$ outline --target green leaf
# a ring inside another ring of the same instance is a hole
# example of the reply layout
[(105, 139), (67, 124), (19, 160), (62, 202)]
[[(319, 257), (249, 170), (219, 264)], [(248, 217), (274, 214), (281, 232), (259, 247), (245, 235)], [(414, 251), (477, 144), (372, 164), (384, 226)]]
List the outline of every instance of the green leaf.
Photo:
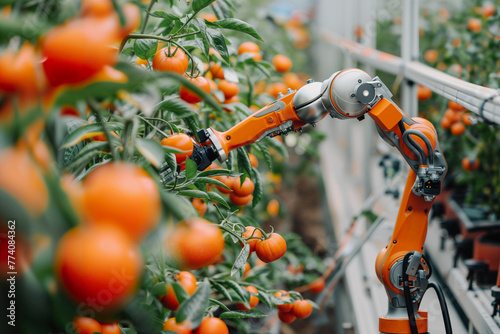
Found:
[(194, 161), (189, 158), (187, 158), (186, 161), (186, 167), (185, 171), (186, 179), (191, 180), (189, 179), (193, 179), (196, 175), (197, 171), (197, 165)]
[(272, 309), (273, 307), (273, 305), (267, 293), (264, 292), (259, 290), (258, 292), (259, 298), (259, 300), (263, 302), (268, 308)]
[(219, 176), (223, 175), (224, 176), (229, 176), (238, 177), (242, 174), (237, 172), (225, 169), (212, 169), (214, 170), (209, 170), (201, 172), (200, 173), (198, 176), (199, 177), (204, 177)]
[(174, 292), (180, 306), (185, 300), (189, 299), (190, 296), (189, 295), (182, 286), (181, 284), (175, 281), (172, 283), (172, 287), (174, 291)]
[(249, 306), (250, 295), (248, 291), (243, 288), (237, 283), (231, 280), (228, 280), (224, 283), (228, 286), (234, 291), (235, 291), (239, 298), (241, 302), (243, 302), (247, 308), (251, 308)]
[[(76, 130), (72, 132), (65, 138), (62, 148), (66, 148), (75, 145), (84, 140), (92, 137), (98, 135), (103, 134), (104, 132), (102, 124), (98, 123), (92, 123), (80, 127), (76, 129)], [(123, 130), (124, 127), (122, 123), (112, 122), (107, 122), (108, 128), (109, 126), (110, 131), (116, 131)]]
[(228, 203), (226, 201), (220, 194), (213, 192), (209, 192), (207, 193), (210, 199), (211, 200), (215, 201), (221, 204), (227, 208), (230, 209), (230, 207)]
[(219, 30), (207, 27), (207, 35), (211, 45), (217, 50), (223, 59), (227, 62), (229, 62), (229, 54), (228, 52), (226, 43), (225, 38)]
[(272, 160), (271, 155), (268, 148), (264, 143), (260, 142), (256, 144), (259, 148), (269, 169), (272, 170)]
[(199, 12), (199, 11), (213, 3), (216, 0), (194, 0), (192, 4), (192, 8), (195, 13)]
[(175, 154), (173, 153), (166, 153), (164, 157), (165, 157), (165, 161), (166, 161), (171, 171), (175, 171), (176, 169), (177, 164)]
[(204, 177), (197, 177), (195, 180), (195, 182), (199, 182), (205, 184), (211, 184), (216, 185), (225, 189), (230, 190), (232, 190), (220, 181), (212, 178)]
[(148, 14), (151, 16), (164, 19), (163, 23), (166, 25), (170, 25), (174, 20), (179, 20), (179, 17), (175, 15), (166, 12), (160, 11), (155, 11), (153, 12)]
[(134, 41), (134, 51), (137, 56), (142, 59), (148, 59), (148, 54), (150, 51), (152, 49), (156, 51), (158, 44), (159, 43), (155, 40), (138, 39)]
[(223, 19), (231, 17), (231, 11), (228, 5), (225, 1), (217, 1), (217, 3), (212, 6), (214, 12), (218, 18), (219, 19)]
[(155, 106), (155, 110), (165, 110), (174, 114), (179, 118), (189, 117), (196, 114), (189, 106), (189, 104), (182, 100), (177, 98), (170, 98), (160, 102), (159, 104)]
[(222, 313), (219, 317), (221, 319), (234, 319), (255, 318), (263, 318), (267, 316), (266, 314), (259, 310), (254, 308), (255, 309), (251, 309), (251, 311), (236, 311), (226, 312)]
[(188, 320), (191, 323), (193, 328), (197, 328), (201, 322), (204, 316), (205, 310), (209, 307), (210, 290), (210, 286), (209, 282), (206, 277), (203, 282), (199, 284), (197, 289), (195, 293), (188, 299), (182, 304), (176, 314), (176, 322), (181, 323)]
[(267, 137), (262, 140), (262, 143), (268, 146), (269, 147), (273, 147), (281, 155), (286, 158), (288, 157), (288, 153), (285, 147), (282, 142), (279, 141), (268, 137)]
[(256, 168), (252, 168), (253, 176), (252, 180), (253, 180), (255, 187), (253, 194), (252, 207), (254, 207), (261, 201), (263, 194), (263, 184), (262, 179), (260, 174)]
[(224, 76), (225, 80), (232, 82), (238, 83), (239, 82), (237, 73), (233, 68), (233, 67), (223, 62), (221, 65), (223, 69), (224, 73)]
[(210, 299), (210, 303), (214, 304), (218, 306), (227, 311), (230, 311), (230, 309), (225, 305), (221, 302), (215, 299), (211, 298)]
[(226, 19), (220, 20), (213, 23), (212, 24), (212, 25), (217, 26), (221, 28), (239, 31), (247, 34), (259, 40), (264, 41), (261, 37), (253, 27), (249, 24), (248, 23), (238, 19), (234, 18), (228, 18)]
[(162, 296), (166, 294), (167, 292), (165, 282), (159, 282), (155, 284), (151, 290), (151, 293), (155, 296)]
[(204, 192), (199, 190), (183, 190), (178, 192), (177, 191), (177, 195), (189, 197), (208, 199), (209, 199), (209, 195), (206, 195), (208, 194)]
[(178, 196), (168, 191), (162, 190), (164, 191), (160, 191), (160, 195), (162, 200), (162, 202), (165, 206), (174, 216), (180, 220), (186, 219), (197, 215), (197, 212), (189, 200), (182, 196)]
[(84, 146), (73, 159), (74, 160), (70, 161), (67, 167), (71, 169), (77, 167), (86, 166), (94, 156), (107, 149), (109, 149), (109, 143), (105, 142), (94, 141)]
[(213, 285), (215, 289), (221, 293), (224, 297), (230, 301), (234, 301), (233, 300), (230, 293), (229, 292), (224, 286), (218, 283), (214, 283)]
[(242, 147), (241, 147), (237, 149), (237, 161), (239, 169), (245, 171), (248, 176), (250, 176), (252, 172), (252, 168), (251, 163), (246, 150)]
[(136, 141), (136, 147), (140, 154), (146, 158), (152, 165), (158, 168), (163, 164), (165, 160), (165, 156), (164, 149), (161, 144), (151, 139), (147, 139), (137, 138)]
[(245, 267), (248, 257), (250, 253), (250, 247), (249, 245), (245, 243), (243, 247), (235, 261), (231, 270), (231, 276), (232, 276), (241, 268)]

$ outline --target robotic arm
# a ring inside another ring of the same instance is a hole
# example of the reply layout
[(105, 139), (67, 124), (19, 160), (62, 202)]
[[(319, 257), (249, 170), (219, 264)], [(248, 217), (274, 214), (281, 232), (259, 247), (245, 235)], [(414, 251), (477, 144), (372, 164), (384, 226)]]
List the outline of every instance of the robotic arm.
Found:
[(427, 280), (430, 275), (430, 268), (422, 256), (427, 229), (428, 214), (435, 197), (440, 193), (441, 183), (447, 171), (447, 165), (438, 142), (436, 132), (432, 124), (424, 119), (416, 117), (411, 118), (395, 105), (391, 99), (392, 94), (378, 77), (372, 78), (360, 69), (347, 69), (335, 73), (322, 83), (310, 81), (297, 91), (288, 90), (286, 95), (280, 94), (277, 100), (253, 114), (225, 132), (219, 132), (212, 128), (198, 131), (200, 146), (196, 145), (191, 157), (198, 165), (199, 170), (206, 169), (215, 158), (225, 162), (230, 151), (239, 147), (257, 142), (267, 136), (273, 136), (299, 130), (309, 124), (314, 125), (328, 114), (333, 118), (363, 120), (366, 113), (374, 120), (379, 134), (385, 141), (399, 150), (410, 167), (409, 173), (393, 234), (388, 244), (379, 254), (376, 261), (376, 273), (385, 288), (389, 299), (389, 310), (387, 315), (379, 318), (379, 329), (381, 333), (427, 333), (427, 317), (423, 312), (417, 311), (421, 300), (427, 288)]

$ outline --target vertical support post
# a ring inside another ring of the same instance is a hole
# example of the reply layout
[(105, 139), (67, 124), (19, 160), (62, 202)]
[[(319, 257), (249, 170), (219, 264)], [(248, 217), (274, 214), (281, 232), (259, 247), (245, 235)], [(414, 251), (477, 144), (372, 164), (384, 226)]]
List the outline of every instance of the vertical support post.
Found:
[[(372, 123), (372, 121), (368, 119), (364, 121), (363, 142), (364, 152), (362, 165), (362, 176), (363, 198), (368, 198), (372, 192), (372, 168), (371, 161), (373, 153), (375, 138), (375, 128)], [(377, 19), (376, 15), (377, 1), (371, 0), (359, 0), (358, 7), (356, 8), (364, 8), (359, 13), (358, 22), (357, 24), (361, 26), (365, 32), (362, 38), (362, 43), (372, 48), (376, 48), (376, 28), (369, 32), (367, 30), (371, 27), (375, 28)], [(375, 76), (375, 69), (371, 66), (362, 63), (362, 69), (372, 76)], [(374, 20), (373, 24), (370, 23)]]
[[(419, 10), (419, 4), (418, 0), (404, 0), (402, 4), (402, 48), (401, 52), (402, 58), (405, 63), (418, 60), (419, 54), (419, 30), (418, 26)], [(410, 80), (404, 79), (402, 87), (402, 109), (411, 117), (418, 116), (418, 104), (416, 92), (417, 88), (416, 84)]]

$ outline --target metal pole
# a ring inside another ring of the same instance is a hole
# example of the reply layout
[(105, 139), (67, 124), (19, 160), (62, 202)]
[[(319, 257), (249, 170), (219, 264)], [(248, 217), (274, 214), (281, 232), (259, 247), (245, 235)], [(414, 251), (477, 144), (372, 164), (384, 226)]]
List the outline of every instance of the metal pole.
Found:
[[(401, 53), (403, 61), (406, 64), (412, 61), (418, 61), (419, 53), (419, 30), (418, 25), (419, 5), (418, 0), (403, 0), (402, 11), (402, 48)], [(417, 88), (416, 84), (408, 79), (404, 79), (402, 86), (402, 109), (412, 117), (418, 115), (418, 103), (416, 94)]]

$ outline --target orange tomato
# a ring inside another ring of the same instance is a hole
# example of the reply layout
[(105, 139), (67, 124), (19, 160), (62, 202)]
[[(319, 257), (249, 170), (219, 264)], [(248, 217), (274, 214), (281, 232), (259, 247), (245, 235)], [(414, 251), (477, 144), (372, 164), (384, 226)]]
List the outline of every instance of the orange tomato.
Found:
[(484, 18), (488, 18), (494, 14), (496, 10), (496, 8), (494, 4), (490, 3), (484, 3), (481, 9), (482, 14)]
[(287, 87), (293, 89), (291, 90), (296, 90), (302, 87), (304, 84), (296, 73), (288, 72), (283, 75), (283, 79), (282, 77), (284, 83)]
[[(180, 98), (187, 102), (192, 104), (197, 103), (202, 101), (202, 98), (197, 94), (192, 91), (186, 87), (185, 86), (181, 86), (179, 90), (179, 92)], [(199, 76), (195, 78), (188, 78), (189, 82), (190, 81), (199, 88), (203, 90), (205, 93), (210, 94), (211, 90), (210, 85), (206, 78), (202, 77), (203, 76)]]
[(477, 170), (479, 168), (480, 164), (479, 160), (477, 159), (473, 159), (466, 157), (462, 159), (462, 166), (466, 172), (473, 172)]
[(120, 38), (123, 38), (127, 35), (135, 31), (140, 27), (141, 17), (141, 13), (138, 7), (131, 3), (126, 3), (122, 8), (123, 13), (126, 19), (126, 23), (124, 27), (120, 27)]
[[(246, 226), (245, 230), (246, 231), (242, 233), (242, 237), (245, 238), (253, 237), (257, 238), (261, 238), (262, 234), (260, 230), (252, 226)], [(250, 248), (250, 252), (253, 252), (257, 243), (260, 239), (250, 239), (245, 242), (249, 245)]]
[(249, 194), (251, 195), (243, 196), (243, 197), (235, 195), (234, 193), (231, 193), (229, 196), (230, 201), (235, 205), (240, 206), (245, 206), (249, 204), (253, 201), (253, 195)]
[(458, 112), (465, 111), (466, 109), (466, 108), (459, 104), (453, 101), (449, 100), (448, 103), (448, 108), (454, 111)]
[(280, 73), (284, 73), (289, 71), (292, 67), (292, 61), (288, 57), (284, 55), (278, 54), (273, 57), (272, 63), (276, 71)]
[(187, 71), (189, 61), (187, 56), (181, 48), (170, 47), (170, 57), (168, 47), (164, 47), (157, 51), (153, 59), (152, 65), (155, 70), (159, 71), (174, 72), (179, 74), (183, 74)]
[[(197, 281), (194, 275), (189, 272), (185, 271), (181, 271), (181, 272), (175, 275), (174, 278), (183, 288), (189, 296), (193, 295), (197, 288)], [(171, 284), (166, 284), (166, 294), (160, 297), (160, 300), (164, 307), (170, 310), (175, 311), (179, 308), (179, 303), (177, 297), (173, 288)]]
[(161, 214), (161, 203), (158, 189), (156, 184), (146, 171), (137, 165), (123, 162), (112, 162), (101, 166), (90, 173), (83, 182), (84, 188), (83, 205), (84, 213), (88, 220), (88, 225), (104, 224), (111, 224), (122, 228), (132, 240), (139, 241), (156, 226)]
[(456, 136), (462, 135), (465, 131), (465, 125), (460, 121), (459, 121), (452, 124), (451, 123), (450, 129), (451, 133)]
[(136, 57), (136, 64), (140, 66), (145, 65), (143, 66), (147, 66), (148, 64), (148, 60), (139, 58), (140, 57)]
[(474, 120), (472, 119), (470, 114), (468, 114), (464, 113), (462, 117), (462, 122), (466, 125), (472, 125), (474, 124)]
[(76, 181), (75, 177), (70, 174), (66, 173), (61, 176), (61, 186), (68, 196), (70, 202), (72, 207), (79, 215), (83, 215), (83, 201), (84, 191), (81, 183)]
[[(240, 98), (239, 100), (238, 96), (234, 96), (229, 99), (225, 100), (224, 105), (229, 104), (240, 102)], [(234, 111), (228, 108), (224, 107), (223, 107), (223, 108), (227, 113), (231, 113)]]
[(40, 92), (44, 86), (43, 74), (39, 65), (40, 61), (36, 55), (34, 47), (30, 43), (25, 43), (17, 53), (10, 51), (4, 51), (0, 56), (0, 92), (13, 93), (19, 92), (24, 94), (33, 95)]
[[(283, 323), (287, 323), (288, 324), (293, 322), (297, 318), (293, 312), (287, 312), (279, 310), (278, 313), (278, 317)], [(292, 304), (291, 304), (292, 306), (294, 305)]]
[(440, 124), (441, 128), (445, 130), (449, 129), (451, 125), (451, 121), (447, 117), (443, 117), (442, 119), (441, 117)]
[(231, 188), (236, 196), (244, 197), (252, 194), (255, 188), (254, 182), (249, 178), (247, 177), (243, 183), (241, 183), (241, 181), (239, 177), (235, 177)]
[(248, 156), (252, 167), (257, 168), (258, 166), (258, 161), (257, 157), (253, 154), (252, 153), (248, 153)]
[(317, 293), (322, 292), (325, 286), (325, 281), (324, 279), (320, 277), (312, 282), (310, 286), (310, 291), (314, 293)]
[(308, 318), (311, 314), (313, 309), (311, 304), (309, 301), (305, 300), (296, 300), (294, 303), (293, 312), (296, 317), (300, 319)]
[(32, 215), (38, 215), (44, 211), (48, 204), (49, 194), (44, 180), (41, 173), (35, 166), (25, 145), (20, 145), (15, 148), (8, 148), (0, 152), (0, 188), (11, 195), (29, 211)]
[[(288, 312), (292, 311), (294, 305), (292, 304), (294, 303), (284, 303), (286, 304), (282, 304), (276, 305), (276, 306), (278, 310), (284, 312)], [(289, 293), (284, 290), (281, 290), (274, 293), (274, 296), (282, 300), (286, 300), (291, 297), (290, 296)]]
[(101, 334), (120, 334), (121, 332), (120, 326), (115, 322), (111, 323), (105, 323), (101, 324)]
[(195, 209), (196, 209), (200, 216), (201, 217), (206, 213), (207, 209), (207, 204), (202, 200), (198, 198), (193, 198), (192, 201), (192, 203)]
[(256, 255), (257, 253), (258, 258), (267, 263), (275, 261), (282, 257), (286, 252), (286, 242), (282, 236), (276, 233), (272, 233), (268, 239), (262, 240), (258, 240), (255, 249)]
[(476, 18), (470, 18), (467, 23), (467, 28), (473, 32), (478, 33), (481, 31), (482, 25), (480, 20)]
[(438, 59), (439, 54), (438, 54), (437, 50), (433, 49), (431, 49), (424, 52), (424, 58), (427, 62), (431, 63), (435, 63)]
[(191, 325), (188, 323), (182, 323), (178, 324), (175, 319), (175, 317), (172, 317), (167, 320), (164, 324), (163, 329), (167, 331), (171, 331), (180, 334), (191, 334), (192, 332)]
[(136, 246), (122, 230), (114, 226), (104, 224), (100, 225), (96, 224), (88, 227), (76, 227), (65, 234), (58, 244), (55, 255), (55, 272), (59, 281), (72, 298), (77, 302), (82, 302), (97, 312), (104, 312), (115, 311), (125, 305), (135, 293), (142, 271), (142, 261), (139, 251)]
[(178, 133), (162, 139), (161, 144), (165, 146), (173, 147), (186, 152), (182, 153), (175, 153), (177, 164), (181, 164), (181, 163), (185, 162), (186, 158), (191, 156), (194, 146), (192, 139), (186, 134), (182, 133)]
[(238, 46), (238, 54), (247, 53), (258, 53), (260, 52), (260, 48), (256, 43), (252, 42), (244, 42)]
[(229, 99), (235, 96), (239, 93), (239, 85), (236, 83), (228, 81), (224, 79), (220, 81), (217, 88), (223, 92), (226, 99)]
[(460, 121), (461, 117), (461, 112), (458, 112), (451, 109), (447, 109), (444, 114), (444, 117), (448, 119), (451, 122), (449, 123), (454, 123)]
[(193, 333), (194, 334), (228, 334), (229, 332), (227, 325), (220, 319), (218, 318), (212, 317), (208, 317), (203, 319), (200, 325)]
[(267, 206), (266, 210), (271, 217), (274, 217), (278, 215), (279, 211), (279, 202), (275, 199), (271, 199), (273, 200), (270, 200)]
[(191, 218), (186, 220), (179, 222), (165, 240), (165, 245), (169, 253), (178, 263), (180, 268), (184, 270), (192, 270), (202, 268), (214, 263), (223, 253), (225, 246), (224, 237), (222, 232), (217, 226), (202, 218)]
[(242, 277), (243, 279), (247, 277), (249, 272), (250, 272), (251, 268), (250, 264), (247, 262), (246, 261), (244, 272)]
[(229, 188), (229, 190), (222, 187), (218, 185), (216, 185), (216, 187), (221, 193), (228, 194), (232, 192), (231, 188), (233, 183), (234, 179), (233, 177), (225, 176), (214, 176), (213, 178), (221, 182)]
[(258, 294), (258, 290), (253, 286), (246, 286), (245, 289), (246, 290), (250, 293), (250, 299), (249, 303), (250, 309), (246, 307), (243, 303), (236, 303), (236, 306), (238, 310), (245, 311), (249, 311), (257, 306), (259, 302), (259, 298), (253, 294)]
[(198, 14), (199, 17), (204, 19), (210, 22), (214, 22), (218, 20), (217, 16), (215, 14), (211, 13), (202, 13)]
[(428, 88), (424, 86), (420, 85), (418, 85), (417, 88), (417, 97), (419, 101), (424, 101), (429, 99), (432, 95), (432, 91)]
[(286, 93), (287, 92), (287, 88), (285, 84), (281, 82), (275, 82), (268, 86), (268, 87), (266, 90), (267, 93), (273, 97), (277, 99), (280, 92), (282, 93)]
[(78, 334), (92, 334), (95, 332), (101, 332), (101, 326), (99, 322), (94, 319), (87, 317), (77, 317), (73, 320), (73, 324), (74, 328)]
[(113, 13), (114, 9), (113, 4), (110, 0), (81, 0), (81, 11), (82, 15), (87, 16), (107, 16)]
[(48, 32), (44, 40), (42, 47), (42, 55), (45, 59), (42, 65), (49, 83), (53, 86), (58, 86), (62, 84), (73, 84), (78, 83), (90, 78), (103, 69), (106, 65), (111, 66), (116, 63), (118, 57), (116, 49), (111, 46), (119, 39), (117, 28), (118, 24), (115, 18), (109, 17), (104, 18), (88, 17), (79, 19), (75, 19), (63, 25), (57, 26)]
[(221, 65), (216, 63), (212, 62), (210, 68), (210, 73), (212, 74), (213, 78), (220, 79), (224, 79), (224, 71)]

